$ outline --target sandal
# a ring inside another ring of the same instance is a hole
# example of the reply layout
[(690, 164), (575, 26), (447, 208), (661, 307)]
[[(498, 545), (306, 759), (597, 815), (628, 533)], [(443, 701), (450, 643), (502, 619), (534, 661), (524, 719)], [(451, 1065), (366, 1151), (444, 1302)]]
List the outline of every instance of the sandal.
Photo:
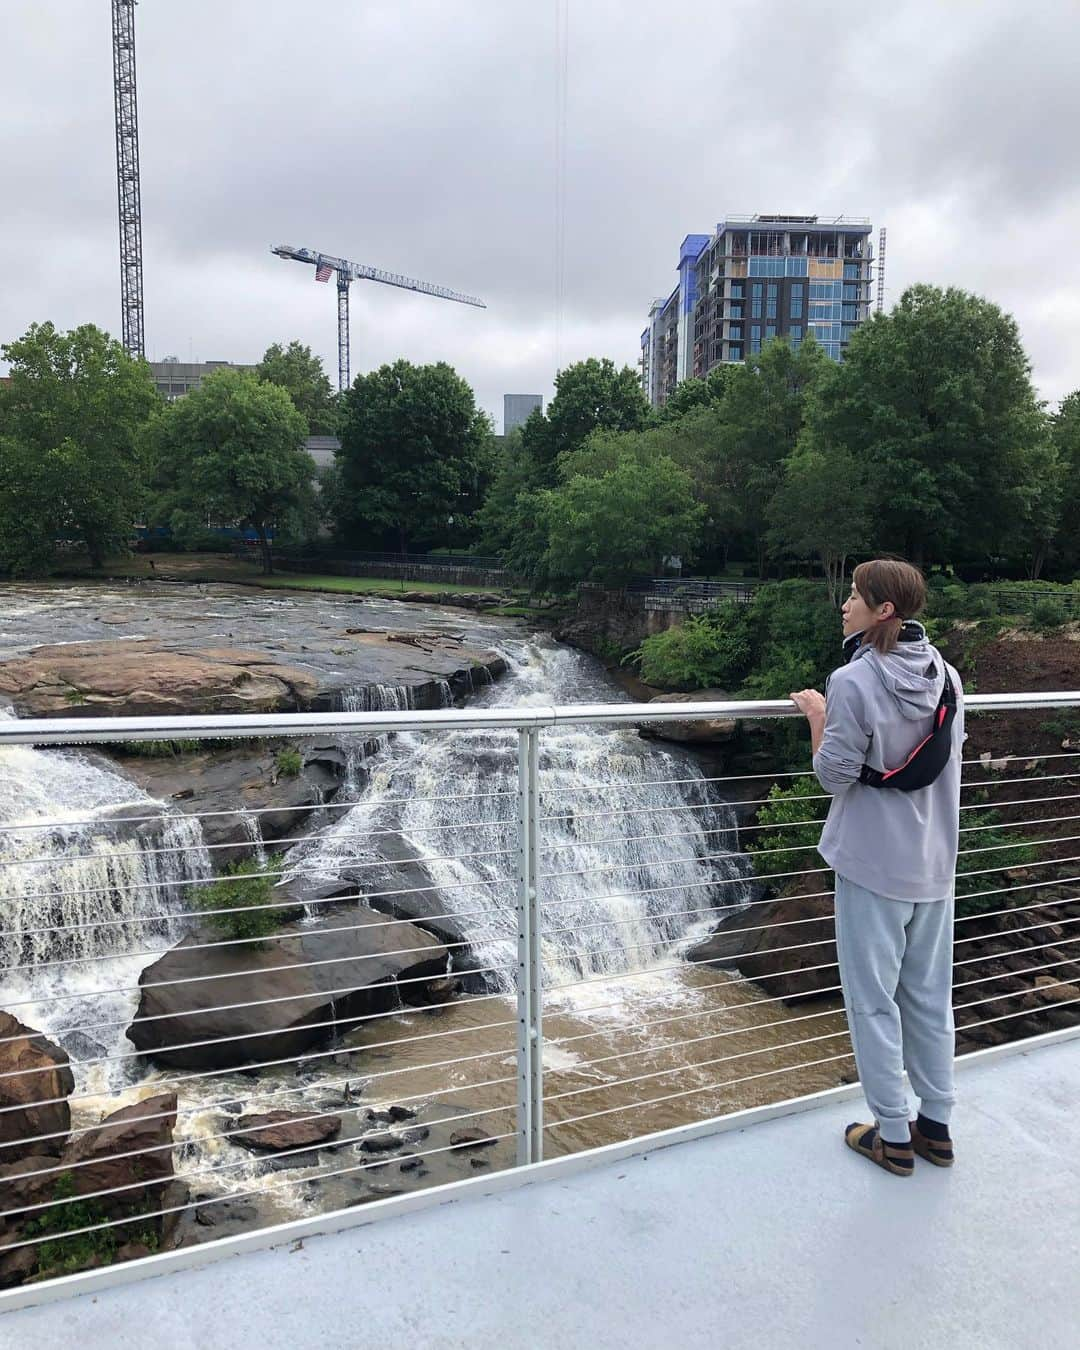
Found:
[(894, 1175), (911, 1176), (914, 1170), (914, 1154), (912, 1145), (893, 1144), (882, 1139), (876, 1124), (853, 1123), (845, 1130), (845, 1143), (851, 1148)]
[(930, 1140), (918, 1128), (916, 1122), (911, 1122), (910, 1127), (912, 1147), (919, 1156), (938, 1167), (951, 1167), (954, 1163), (953, 1145), (951, 1139), (945, 1140)]

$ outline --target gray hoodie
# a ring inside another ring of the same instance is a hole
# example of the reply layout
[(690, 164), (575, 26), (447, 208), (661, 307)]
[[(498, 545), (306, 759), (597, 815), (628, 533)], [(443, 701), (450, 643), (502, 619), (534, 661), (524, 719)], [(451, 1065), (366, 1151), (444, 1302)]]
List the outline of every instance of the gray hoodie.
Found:
[(952, 731), (952, 757), (933, 785), (910, 792), (873, 788), (857, 781), (864, 762), (877, 769), (897, 768), (929, 733), (944, 683), (944, 659), (929, 642), (920, 624), (905, 625), (917, 640), (901, 642), (884, 657), (871, 646), (858, 646), (850, 662), (833, 673), (826, 686), (826, 721), (822, 743), (812, 763), (821, 786), (833, 797), (819, 846), (822, 857), (841, 876), (884, 897), (908, 901), (933, 901), (952, 897), (958, 848), (961, 749), (965, 735), (962, 684), (954, 668), (948, 667), (959, 704)]

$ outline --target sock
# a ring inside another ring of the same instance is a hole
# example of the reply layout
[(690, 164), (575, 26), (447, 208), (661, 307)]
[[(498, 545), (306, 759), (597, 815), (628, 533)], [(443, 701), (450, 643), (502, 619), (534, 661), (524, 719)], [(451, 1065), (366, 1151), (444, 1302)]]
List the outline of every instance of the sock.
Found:
[(929, 1119), (920, 1112), (917, 1118), (916, 1125), (920, 1132), (926, 1139), (936, 1142), (950, 1142), (949, 1125)]

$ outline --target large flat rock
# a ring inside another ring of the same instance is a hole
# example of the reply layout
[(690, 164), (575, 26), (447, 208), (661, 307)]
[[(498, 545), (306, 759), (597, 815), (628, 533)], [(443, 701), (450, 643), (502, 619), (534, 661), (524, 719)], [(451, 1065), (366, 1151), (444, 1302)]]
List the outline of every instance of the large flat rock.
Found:
[(397, 981), (440, 977), (447, 971), (448, 951), (436, 938), (407, 922), (387, 924), (385, 917), (364, 906), (330, 906), (318, 920), (283, 925), (284, 939), (255, 944), (195, 946), (214, 939), (206, 934), (187, 938), (142, 973), (139, 1011), (127, 1034), (134, 1044), (160, 1064), (188, 1068), (227, 1067), (294, 1057), (348, 1028), (349, 1018), (396, 1010), (405, 994), (413, 998), (423, 984), (397, 986)]
[(486, 681), (503, 673), (506, 664), (496, 652), (472, 648), (452, 634), (423, 634), (345, 629), (329, 637), (276, 641), (273, 652), (233, 646), (175, 645), (159, 638), (112, 639), (40, 646), (25, 655), (0, 663), (0, 701), (10, 702), (22, 717), (126, 716), (274, 712), (329, 709), (339, 706), (342, 690), (390, 686), (407, 688), (410, 707), (438, 707), (443, 703), (444, 681), (454, 696), (469, 692), (476, 674)]

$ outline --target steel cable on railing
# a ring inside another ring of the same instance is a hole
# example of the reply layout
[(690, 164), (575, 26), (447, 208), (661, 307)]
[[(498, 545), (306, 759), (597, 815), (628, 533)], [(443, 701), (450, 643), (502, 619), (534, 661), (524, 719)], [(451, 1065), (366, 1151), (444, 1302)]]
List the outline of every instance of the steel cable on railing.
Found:
[[(304, 811), (314, 814), (331, 811), (361, 809), (378, 809), (386, 806), (422, 803), (478, 800), (496, 798), (515, 797), (519, 794), (515, 788), (496, 792), (440, 796), (397, 798), (371, 801), (351, 800), (336, 802), (227, 809), (189, 813), (177, 810), (138, 816), (124, 816), (117, 821), (100, 817), (78, 820), (0, 823), (0, 834), (31, 829), (64, 829), (114, 823), (127, 824), (176, 821), (184, 819), (247, 818), (290, 811)], [(398, 830), (388, 830), (381, 833), (396, 834)]]
[[(175, 1084), (196, 1081), (225, 1074), (279, 1066), (301, 1061), (312, 1061), (343, 1052), (339, 1048), (325, 1051), (305, 1051), (279, 1059), (228, 1066), (161, 1081)], [(247, 1034), (230, 1034), (183, 1046), (161, 1046), (152, 1051), (141, 1051), (96, 1062), (112, 1062), (116, 1059), (153, 1057), (155, 1053), (160, 1054), (170, 1050), (220, 1044), (250, 1038)], [(72, 1094), (65, 1097), (34, 1100), (35, 1109), (46, 1105), (83, 1100), (93, 1100), (100, 1097), (100, 1092), (90, 1092), (82, 1094)], [(364, 1020), (395, 1015), (393, 1011), (385, 1010), (377, 1013), (365, 1014), (339, 1020), (339, 1024), (344, 1021), (352, 1023)], [(0, 1077), (28, 1075), (34, 1073), (55, 1071), (55, 1066), (46, 1066), (42, 1068), (29, 1068), (4, 1074)], [(12, 1111), (25, 1109), (25, 1103), (0, 1107), (0, 1116)], [(506, 997), (506, 994), (492, 994), (468, 1000), (475, 1002), (494, 997)], [(434, 977), (428, 976), (412, 981), (400, 981), (397, 983), (427, 983)], [(269, 999), (260, 1002), (292, 1001), (291, 995), (283, 998)], [(268, 1036), (275, 1033), (271, 1030), (253, 1033), (258, 1036)], [(302, 1025), (285, 1029), (295, 1032), (302, 1030)], [(85, 1065), (92, 1061), (85, 1060), (78, 1062)], [(492, 971), (499, 968), (484, 968)], [(436, 1007), (443, 1007), (446, 1005), (432, 1005)]]
[[(231, 1142), (247, 1134), (256, 1134), (266, 1129), (266, 1125), (251, 1125), (237, 1130), (226, 1130), (219, 1134), (205, 1134), (195, 1139), (157, 1143), (123, 1153), (108, 1153), (108, 1161), (113, 1162), (126, 1158), (139, 1158), (151, 1153), (163, 1153), (185, 1143), (197, 1143), (202, 1146), (224, 1140)], [(146, 1181), (136, 1181), (129, 1185), (62, 1198), (0, 1212), (0, 1220), (32, 1210), (46, 1210), (58, 1204), (76, 1204), (82, 1200), (92, 1200), (121, 1191), (131, 1191), (147, 1185)], [(358, 1143), (367, 1136), (359, 1133), (350, 1138), (334, 1137), (288, 1149), (270, 1149), (270, 1158), (292, 1157), (295, 1153), (312, 1153), (324, 1149), (338, 1150), (350, 1143)], [(101, 1164), (101, 1157), (89, 1157), (80, 1161), (66, 1162), (31, 1172), (19, 1172), (19, 1181), (25, 1181), (33, 1177), (44, 1177)], [(474, 1111), (464, 1111), (459, 1115), (443, 1115), (435, 1120), (436, 1125), (451, 1125), (457, 1120), (467, 1120), (479, 1115), (493, 1115), (499, 1111), (514, 1111), (515, 1102), (504, 1106), (484, 1107)], [(213, 1168), (199, 1168), (181, 1174), (185, 1181), (193, 1177), (231, 1171), (251, 1163), (251, 1156)], [(313, 1115), (295, 1115), (288, 1125), (304, 1125), (312, 1120), (323, 1120), (329, 1115), (338, 1115), (349, 1107), (336, 1107)], [(514, 1082), (511, 1076), (484, 1083), (468, 1084), (467, 1090)], [(402, 1131), (429, 1128), (423, 1123), (407, 1123), (401, 1120)], [(147, 1120), (152, 1116), (139, 1115), (136, 1119)], [(409, 1139), (402, 1137), (402, 1143), (410, 1143)], [(446, 1091), (463, 1091), (456, 1087)]]
[[(266, 1182), (260, 1187), (243, 1191), (236, 1191), (199, 1201), (199, 1205), (211, 1204), (258, 1196), (288, 1185), (299, 1185), (378, 1167), (385, 1165), (385, 1161), (376, 1161), (320, 1172), (317, 1177), (288, 1178)], [(192, 1207), (190, 1202), (119, 1219), (105, 1221), (80, 1228), (65, 1229), (63, 1235), (66, 1239), (89, 1233), (163, 1217), (169, 1214), (181, 1212)], [(54, 1239), (56, 1234), (46, 1234), (37, 1237), (0, 1245), (0, 1254)], [(463, 1146), (453, 1144), (411, 1155), (419, 1157), (457, 1150)], [(516, 1131), (487, 1137), (493, 1142), (515, 1137)], [(165, 1186), (167, 1181), (144, 1183), (144, 1187)]]
[[(597, 1117), (633, 1109), (642, 1109), (668, 1101), (715, 1090), (725, 1089), (769, 1077), (847, 1060), (853, 1058), (849, 1052), (799, 1064), (786, 1066), (760, 1073), (720, 1082), (707, 1084), (643, 1101), (630, 1102), (558, 1121), (546, 1122), (543, 1127), (545, 1131), (564, 1127)], [(609, 1087), (618, 1085), (609, 1083)]]
[[(343, 1085), (348, 1087), (355, 1081), (365, 1082), (365, 1073), (354, 1071), (340, 1078), (330, 1078), (315, 1084), (305, 1084), (276, 1088), (269, 1092), (244, 1095), (245, 1108), (256, 1102), (264, 1102), (309, 1091), (314, 1085), (321, 1092)], [(449, 1094), (467, 1090), (477, 1090), (516, 1080), (514, 1076), (465, 1085), (455, 1085), (442, 1089), (430, 1089), (411, 1095), (392, 1094), (396, 1104), (423, 1102)], [(187, 1119), (217, 1109), (226, 1109), (235, 1099), (235, 1093), (231, 1097), (215, 1102), (169, 1111), (145, 1114), (139, 1117), (140, 1121), (168, 1119)], [(95, 1133), (103, 1127), (105, 1119), (96, 1124), (19, 1139), (21, 1144), (53, 1140), (67, 1140)], [(323, 1114), (334, 1114), (351, 1108), (343, 1105), (335, 1108), (326, 1108)], [(153, 1087), (170, 1087), (170, 1080), (160, 1080), (147, 1085)], [(225, 1071), (229, 1073), (242, 1073), (244, 1065)], [(228, 1137), (226, 1132), (220, 1136), (206, 1135), (207, 1140)], [(100, 1093), (90, 1099), (99, 1100)], [(407, 1044), (407, 1038), (400, 1043)], [(342, 1054), (340, 1048), (335, 1053)]]
[[(341, 964), (347, 964), (353, 957), (335, 957), (324, 960), (217, 975), (198, 976), (141, 985), (86, 991), (75, 994), (53, 994), (49, 1001), (53, 1003), (79, 1001), (108, 994), (139, 993), (144, 989), (171, 987), (182, 984), (203, 983), (222, 978), (235, 978), (247, 975), (266, 975), (288, 969), (305, 969), (309, 966)], [(443, 973), (477, 974), (488, 973), (508, 974), (512, 967), (471, 967), (459, 972), (448, 971)], [(421, 977), (395, 978), (395, 985), (430, 982), (435, 976), (430, 975)], [(6, 1003), (6, 1008), (38, 1005), (42, 1001), (38, 998)], [(287, 1001), (305, 996), (299, 994), (287, 996), (284, 1000), (268, 999), (257, 1002)], [(348, 989), (355, 992), (355, 984)]]

